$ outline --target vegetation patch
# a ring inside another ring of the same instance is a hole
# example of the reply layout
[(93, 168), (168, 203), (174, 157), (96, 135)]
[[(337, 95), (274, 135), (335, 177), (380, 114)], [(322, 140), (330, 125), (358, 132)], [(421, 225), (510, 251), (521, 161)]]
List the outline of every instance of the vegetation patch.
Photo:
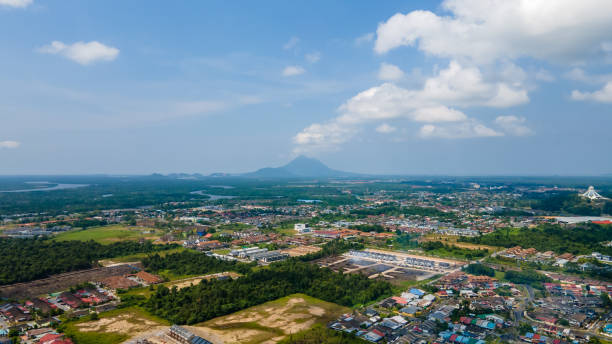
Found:
[(345, 332), (340, 332), (329, 329), (321, 325), (316, 325), (309, 329), (289, 336), (279, 342), (279, 344), (318, 344), (322, 343), (331, 344), (365, 344), (369, 342), (357, 337), (353, 334), (349, 334)]
[[(344, 274), (336, 273), (326, 268), (320, 268), (316, 265), (301, 262), (296, 259), (291, 259), (284, 262), (272, 264), (265, 268), (251, 270), (243, 277), (233, 280), (204, 280), (199, 284), (179, 290), (175, 288), (169, 289), (164, 286), (159, 286), (146, 303), (146, 308), (154, 314), (179, 324), (193, 324), (237, 311), (295, 293), (302, 293), (328, 301), (350, 306), (367, 303), (378, 298), (390, 295), (392, 289), (389, 283), (368, 278), (360, 274)], [(169, 260), (176, 255), (169, 255), (164, 260)]]
[(542, 252), (550, 250), (560, 254), (568, 252), (575, 255), (580, 254), (589, 254), (594, 251), (609, 255), (612, 255), (612, 247), (603, 246), (602, 243), (608, 241), (612, 238), (612, 226), (608, 225), (601, 225), (589, 223), (574, 227), (563, 227), (559, 225), (543, 225), (532, 228), (509, 228), (501, 229), (489, 234), (471, 238), (463, 238), (462, 240), (466, 242), (496, 246), (509, 247), (520, 246), (524, 248), (533, 248)]

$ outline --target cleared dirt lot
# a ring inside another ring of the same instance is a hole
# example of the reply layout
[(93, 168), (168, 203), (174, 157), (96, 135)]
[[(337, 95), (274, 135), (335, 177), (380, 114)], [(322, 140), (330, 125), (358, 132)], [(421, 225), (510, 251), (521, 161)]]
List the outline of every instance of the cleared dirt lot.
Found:
[(174, 281), (170, 283), (164, 283), (169, 288), (176, 286), (178, 290), (195, 285), (196, 285), (205, 279), (207, 280), (219, 278), (226, 277), (234, 279), (240, 277), (240, 274), (233, 272), (223, 272), (219, 273), (201, 276)]
[(379, 263), (364, 259), (354, 258), (348, 258), (344, 256), (336, 256), (334, 257), (324, 257), (314, 262), (320, 266), (327, 267), (336, 272), (342, 271), (344, 273), (357, 273), (362, 274), (371, 278), (381, 278), (393, 284), (400, 285), (405, 282), (410, 281), (417, 281), (429, 278), (434, 275), (434, 273), (426, 271), (401, 267), (397, 267), (387, 264)]
[(493, 252), (503, 250), (503, 248), (492, 246), (476, 244), (457, 241), (458, 237), (457, 236), (434, 234), (430, 234), (419, 239), (422, 241), (440, 241), (446, 244), (451, 244), (458, 247), (463, 248), (475, 250), (476, 249), (486, 249)]
[(300, 294), (289, 296), (225, 316), (216, 318), (194, 326), (186, 326), (194, 333), (216, 344), (228, 344), (232, 343), (251, 344), (259, 343), (270, 344), (276, 343), (289, 335), (309, 328), (316, 323), (324, 324), (342, 314), (350, 311), (348, 308)]

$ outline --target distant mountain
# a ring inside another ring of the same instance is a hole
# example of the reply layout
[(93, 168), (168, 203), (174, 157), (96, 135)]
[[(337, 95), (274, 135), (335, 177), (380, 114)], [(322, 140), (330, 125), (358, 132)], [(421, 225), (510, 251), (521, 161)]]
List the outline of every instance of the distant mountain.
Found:
[(259, 178), (327, 178), (350, 177), (358, 176), (358, 174), (334, 170), (328, 167), (320, 161), (316, 159), (303, 156), (299, 156), (284, 166), (273, 168), (269, 167), (260, 169), (254, 172), (243, 174), (244, 177)]

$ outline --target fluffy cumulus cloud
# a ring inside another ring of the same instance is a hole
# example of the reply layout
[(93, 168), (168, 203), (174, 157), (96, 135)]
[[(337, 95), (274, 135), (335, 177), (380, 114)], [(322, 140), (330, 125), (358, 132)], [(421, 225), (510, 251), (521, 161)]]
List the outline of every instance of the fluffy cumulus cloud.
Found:
[(305, 73), (305, 69), (303, 67), (299, 66), (286, 66), (282, 72), (282, 75), (286, 77), (296, 76)]
[(0, 149), (11, 149), (16, 148), (20, 146), (20, 142), (7, 140), (8, 141), (0, 141)]
[(326, 151), (338, 149), (340, 145), (352, 138), (358, 131), (357, 127), (349, 126), (345, 126), (332, 120), (331, 122), (322, 124), (313, 124), (306, 128), (292, 139), (296, 145), (294, 152), (299, 154), (320, 151)]
[(523, 136), (532, 135), (533, 133), (532, 129), (531, 129), (525, 125), (526, 121), (525, 117), (519, 117), (510, 115), (508, 116), (498, 116), (495, 120), (495, 124), (500, 127), (502, 131), (509, 135), (518, 136)]
[[(318, 148), (346, 142), (357, 132), (371, 125), (380, 132), (388, 131), (384, 124), (391, 121), (396, 125), (405, 121), (421, 123), (416, 137), (449, 139), (474, 137), (525, 136), (534, 134), (526, 118), (516, 115), (499, 116), (499, 110), (494, 110), (495, 118), (480, 120), (467, 115), (472, 108), (486, 108), (503, 109), (529, 103), (528, 89), (532, 89), (537, 82), (554, 82), (557, 77), (544, 68), (551, 65), (575, 67), (581, 65), (612, 63), (612, 0), (443, 0), (439, 12), (421, 10), (394, 14), (379, 25), (375, 35), (365, 35), (354, 41), (357, 45), (374, 41), (373, 51), (382, 56), (392, 50), (402, 51), (401, 47), (410, 47), (430, 56), (448, 60), (448, 65), (440, 70), (436, 66), (431, 76), (425, 79), (420, 87), (404, 87), (408, 81), (400, 67), (385, 63), (380, 66), (378, 77), (386, 83), (366, 89), (348, 100), (339, 108), (337, 116), (325, 122), (309, 126), (296, 136), (295, 142), (300, 149), (305, 149), (298, 137), (317, 137)], [(569, 79), (598, 86), (594, 91), (574, 90), (571, 95), (572, 100), (612, 103), (612, 77), (608, 75), (589, 75), (583, 69), (575, 68), (564, 76)], [(543, 66), (528, 73), (520, 66), (526, 61)], [(342, 135), (333, 136), (334, 128), (342, 128)], [(329, 137), (329, 145), (320, 144)], [(407, 132), (399, 129), (394, 135)]]
[(606, 48), (612, 26), (612, 2), (607, 0), (471, 0), (445, 0), (442, 4), (445, 15), (439, 15), (429, 11), (418, 10), (404, 14), (398, 13), (379, 25), (375, 44), (375, 51), (382, 54), (401, 46), (414, 46), (429, 55), (459, 59), (468, 59), (475, 62), (489, 62), (501, 59), (511, 59), (527, 57), (556, 62), (579, 62), (609, 54)]
[(378, 77), (380, 80), (389, 81), (394, 81), (402, 79), (404, 77), (404, 73), (400, 68), (395, 65), (387, 63), (382, 63), (379, 70)]
[(39, 49), (40, 53), (59, 55), (63, 56), (82, 65), (87, 65), (101, 61), (112, 61), (116, 59), (120, 52), (117, 48), (105, 45), (97, 41), (85, 42), (80, 41), (69, 45), (59, 41), (53, 41), (52, 43)]
[(19, 8), (24, 8), (32, 4), (33, 0), (0, 0), (0, 7), (4, 6), (8, 7)]
[[(497, 108), (508, 107), (525, 103), (528, 99), (527, 90), (502, 82), (485, 80), (477, 67), (466, 67), (455, 61), (451, 61), (447, 68), (441, 70), (435, 75), (425, 80), (421, 89), (408, 89), (389, 82), (371, 88), (361, 92), (347, 101), (339, 107), (337, 117), (325, 123), (311, 125), (294, 137), (294, 143), (298, 146), (297, 150), (304, 151), (311, 145), (312, 151), (333, 147), (346, 142), (364, 126), (370, 123), (379, 123), (378, 128), (385, 128), (383, 122), (395, 119), (402, 119), (418, 123), (425, 123), (419, 133), (419, 137), (461, 138), (502, 136), (503, 133), (492, 129), (467, 116), (460, 108), (475, 106)], [(340, 134), (334, 135), (336, 130), (342, 130)]]
[(574, 100), (582, 101), (586, 100), (607, 103), (612, 103), (612, 81), (605, 84), (601, 89), (593, 92), (584, 92), (576, 90), (572, 91), (571, 98)]

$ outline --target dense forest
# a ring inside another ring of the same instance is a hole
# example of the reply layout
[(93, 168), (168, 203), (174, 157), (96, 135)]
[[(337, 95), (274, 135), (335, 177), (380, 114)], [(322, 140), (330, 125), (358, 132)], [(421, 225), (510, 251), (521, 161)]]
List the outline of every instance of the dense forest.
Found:
[(465, 272), (469, 274), (476, 275), (481, 275), (493, 277), (495, 276), (495, 270), (489, 267), (483, 265), (479, 263), (473, 263), (475, 264), (470, 264), (466, 267), (464, 269)]
[(526, 284), (530, 285), (535, 288), (540, 289), (544, 289), (542, 283), (547, 282), (553, 281), (548, 277), (533, 270), (524, 270), (518, 271), (512, 270), (508, 270), (505, 274), (505, 279), (513, 283), (518, 284)]
[(563, 194), (554, 195), (550, 197), (532, 202), (531, 207), (537, 210), (543, 210), (549, 212), (563, 213), (588, 216), (598, 216), (604, 214), (612, 215), (612, 201), (593, 201), (585, 198), (575, 193), (565, 193)]
[(193, 324), (296, 293), (303, 293), (327, 301), (349, 306), (365, 303), (392, 294), (391, 285), (386, 282), (371, 279), (359, 274), (346, 274), (336, 273), (326, 268), (320, 268), (316, 265), (292, 259), (279, 263), (273, 264), (265, 268), (255, 269), (243, 277), (233, 280), (203, 280), (200, 284), (180, 290), (159, 286), (144, 306), (154, 314), (177, 324)]
[(117, 242), (106, 246), (93, 241), (66, 241), (60, 242), (41, 239), (24, 239), (0, 238), (0, 285), (31, 281), (55, 274), (82, 269), (91, 268), (98, 259), (115, 257), (138, 253), (151, 253), (178, 247), (174, 245), (154, 245), (150, 242), (140, 243), (131, 241)]
[(525, 228), (515, 229), (509, 228), (501, 229), (489, 234), (471, 238), (461, 238), (462, 241), (493, 246), (506, 247), (520, 246), (526, 248), (534, 248), (539, 251), (546, 251), (551, 250), (559, 254), (567, 252), (574, 254), (589, 254), (594, 251), (609, 255), (612, 254), (612, 247), (603, 246), (601, 243), (612, 240), (612, 225), (607, 225), (589, 224), (591, 223), (573, 227), (564, 227), (557, 225), (544, 225), (533, 228)]
[(184, 251), (175, 253), (162, 257), (156, 253), (141, 260), (143, 265), (148, 271), (155, 272), (169, 270), (177, 274), (184, 275), (190, 275), (214, 273), (228, 271), (235, 271), (241, 273), (246, 273), (250, 271), (252, 267), (256, 266), (256, 263), (242, 263), (234, 261), (224, 261), (198, 252), (190, 251)]
[[(105, 176), (41, 176), (36, 178), (50, 181), (49, 187), (61, 184), (78, 184), (82, 187), (49, 191), (23, 192), (1, 192), (3, 191), (32, 189), (32, 177), (0, 177), (0, 214), (41, 213), (49, 215), (105, 209), (134, 208), (142, 206), (157, 206), (162, 208), (166, 202), (182, 202), (184, 207), (196, 207), (209, 201), (207, 194), (233, 196), (237, 199), (269, 199), (269, 206), (282, 206), (299, 204), (300, 199), (318, 199), (324, 204), (333, 206), (359, 203), (355, 196), (343, 193), (341, 188), (315, 184), (310, 187), (302, 187), (291, 184), (288, 180), (262, 181), (244, 178), (225, 178), (221, 180), (199, 176), (195, 179), (181, 179), (177, 176), (156, 175), (123, 177)], [(234, 199), (215, 200), (216, 203), (232, 203)], [(233, 186), (228, 189), (214, 186), (216, 184)], [(192, 193), (199, 190), (202, 193)]]

